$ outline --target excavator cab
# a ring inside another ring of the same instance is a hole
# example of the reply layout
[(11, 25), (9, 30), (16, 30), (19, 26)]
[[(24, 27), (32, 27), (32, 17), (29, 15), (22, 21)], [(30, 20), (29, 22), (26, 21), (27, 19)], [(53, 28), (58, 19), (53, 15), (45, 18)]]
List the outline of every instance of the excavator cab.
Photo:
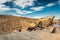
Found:
[(42, 21), (41, 21), (37, 24), (37, 28), (38, 26), (39, 28), (43, 29), (42, 25)]

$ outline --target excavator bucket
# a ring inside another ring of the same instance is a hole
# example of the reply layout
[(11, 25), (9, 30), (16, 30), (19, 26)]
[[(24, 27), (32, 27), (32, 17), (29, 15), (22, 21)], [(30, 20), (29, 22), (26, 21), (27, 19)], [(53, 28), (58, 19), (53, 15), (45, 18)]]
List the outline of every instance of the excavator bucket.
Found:
[(51, 33), (55, 33), (56, 32), (56, 28), (52, 26), (49, 26), (49, 30)]

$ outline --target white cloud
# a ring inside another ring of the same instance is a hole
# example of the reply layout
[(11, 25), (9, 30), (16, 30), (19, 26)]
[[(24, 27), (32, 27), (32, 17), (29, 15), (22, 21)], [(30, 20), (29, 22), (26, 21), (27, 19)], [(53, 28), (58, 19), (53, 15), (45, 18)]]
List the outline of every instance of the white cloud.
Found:
[(9, 10), (11, 9), (2, 4), (0, 4), (0, 11), (4, 11)]
[(0, 4), (0, 15), (9, 15), (11, 14), (6, 11), (12, 10), (14, 9), (11, 9), (8, 7), (2, 4)]
[(60, 4), (60, 0), (58, 0), (59, 6)]
[(38, 19), (41, 18), (48, 18), (52, 15), (42, 15), (38, 16), (31, 17), (34, 18)]
[(12, 10), (11, 9), (3, 4), (4, 3), (8, 1), (13, 1), (11, 0), (0, 0), (0, 13), (2, 13), (8, 10)]
[(21, 15), (14, 13), (9, 13), (13, 16), (21, 16)]
[(56, 4), (52, 3), (50, 3), (45, 6), (49, 7), (54, 6)]
[(31, 9), (35, 11), (40, 11), (44, 9), (46, 7), (43, 6), (39, 6), (41, 7), (32, 7)]
[(15, 8), (17, 14), (25, 14), (32, 13), (32, 11), (29, 11), (17, 9)]
[[(26, 10), (16, 9), (16, 8), (13, 8), (12, 9), (4, 5), (3, 3), (7, 2), (7, 1), (12, 1), (12, 0), (0, 0), (0, 14), (2, 14), (2, 15), (15, 15), (15, 16), (21, 16), (17, 14), (28, 14), (28, 13), (32, 13), (32, 11), (26, 11)], [(32, 2), (33, 0), (23, 0), (23, 1), (20, 0), (21, 1), (15, 0), (18, 1), (17, 3), (20, 4), (20, 1), (24, 3), (20, 5), (23, 7), (22, 5), (24, 5), (24, 8), (25, 6), (29, 6), (32, 5)], [(7, 11), (9, 11), (9, 10), (16, 10), (16, 13), (10, 12), (8, 13)], [(24, 1), (27, 2), (26, 5), (25, 5)], [(27, 2), (27, 1), (29, 1)], [(18, 2), (19, 2), (19, 3)], [(29, 3), (28, 2), (29, 2)]]
[(22, 16), (20, 15), (14, 14), (11, 16)]
[(39, 16), (35, 16), (31, 18), (39, 19), (40, 17)]
[(13, 1), (11, 0), (0, 0), (0, 4), (4, 3), (8, 1)]
[[(0, 4), (0, 14), (4, 14), (4, 13), (10, 10), (16, 10), (16, 12), (15, 14), (11, 12), (8, 13), (9, 14), (13, 15), (14, 14), (15, 16), (16, 13), (19, 14), (25, 14), (32, 13), (32, 11), (28, 11), (19, 9), (13, 8), (12, 9), (2, 4)], [(11, 13), (12, 13), (13, 14), (11, 14)], [(7, 13), (6, 13), (6, 14), (7, 14)]]
[(37, 0), (15, 0), (14, 3), (19, 6), (23, 8), (22, 9), (26, 7), (27, 6), (33, 6), (34, 2), (35, 1)]

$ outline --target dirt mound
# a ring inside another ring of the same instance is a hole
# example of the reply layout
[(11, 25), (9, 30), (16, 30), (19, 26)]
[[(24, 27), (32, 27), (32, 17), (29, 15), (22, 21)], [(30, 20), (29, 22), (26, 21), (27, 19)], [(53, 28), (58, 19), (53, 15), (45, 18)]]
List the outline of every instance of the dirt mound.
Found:
[(18, 31), (22, 28), (20, 27), (25, 27), (25, 28), (29, 26), (28, 24), (32, 22), (35, 22), (39, 19), (35, 19), (23, 17), (12, 16), (8, 16), (0, 15), (0, 34), (11, 33), (9, 32)]

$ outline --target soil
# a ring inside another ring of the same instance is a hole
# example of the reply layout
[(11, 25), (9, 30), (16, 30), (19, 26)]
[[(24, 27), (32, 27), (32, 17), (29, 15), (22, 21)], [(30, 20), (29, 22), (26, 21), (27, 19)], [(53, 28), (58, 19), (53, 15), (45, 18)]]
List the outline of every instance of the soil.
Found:
[(60, 32), (52, 33), (51, 34), (48, 30), (47, 32), (46, 29), (42, 29), (44, 30), (38, 30), (29, 32), (29, 31), (16, 32), (8, 34), (0, 35), (0, 40), (60, 40)]

